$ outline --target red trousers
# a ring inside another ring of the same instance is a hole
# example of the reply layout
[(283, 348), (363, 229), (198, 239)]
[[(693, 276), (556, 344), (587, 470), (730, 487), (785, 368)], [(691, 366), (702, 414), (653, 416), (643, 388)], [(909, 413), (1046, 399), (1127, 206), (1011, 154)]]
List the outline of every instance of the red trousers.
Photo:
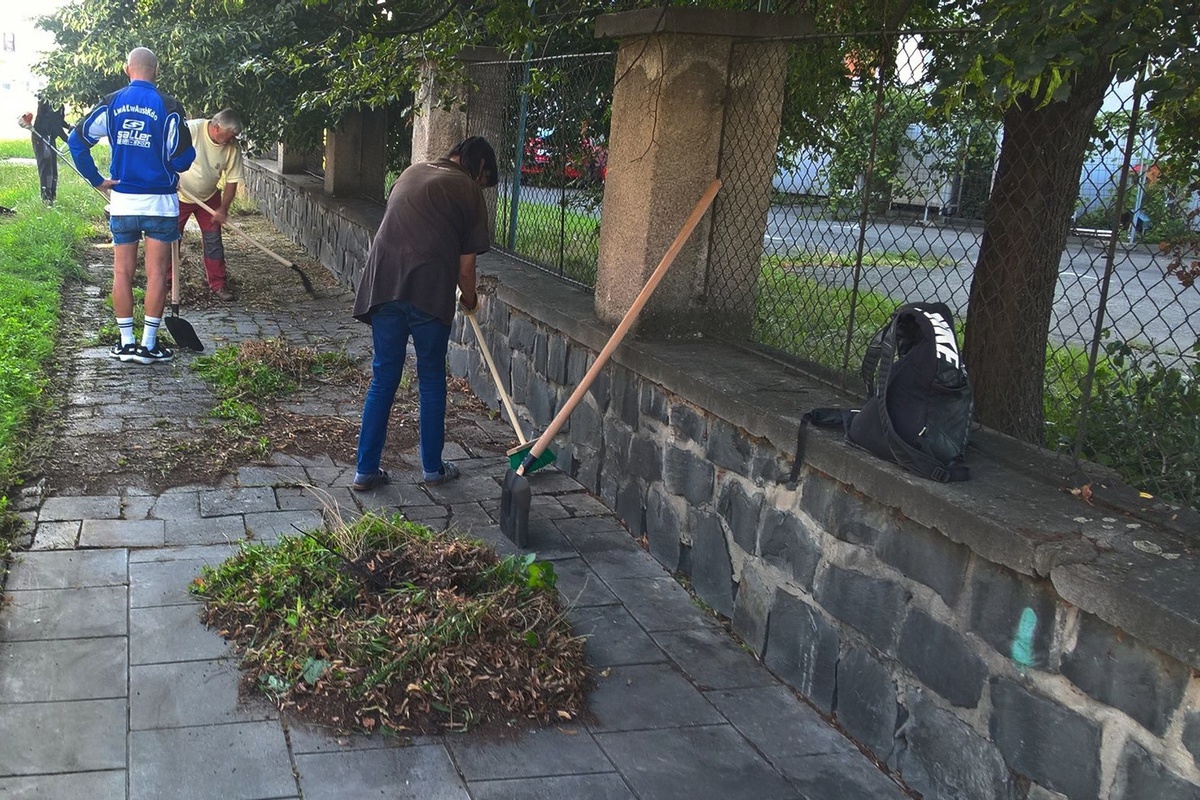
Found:
[[(202, 232), (203, 258), (209, 288), (213, 291), (219, 291), (226, 288), (226, 265), (221, 230), (221, 226), (215, 222), (211, 214), (200, 206), (180, 199), (179, 230), (182, 235), (189, 216), (194, 215)], [(221, 198), (219, 191), (203, 202), (211, 208), (218, 208)]]

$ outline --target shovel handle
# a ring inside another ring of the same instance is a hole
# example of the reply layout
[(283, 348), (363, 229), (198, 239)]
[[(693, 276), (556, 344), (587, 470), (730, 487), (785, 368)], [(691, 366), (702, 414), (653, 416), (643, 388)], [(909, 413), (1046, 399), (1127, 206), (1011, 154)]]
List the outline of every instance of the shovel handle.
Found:
[(177, 240), (171, 243), (171, 301), (173, 314), (178, 312), (179, 298), (179, 281), (178, 270), (180, 259), (180, 240)]
[(568, 400), (530, 450), (528, 455), (517, 471), (517, 475), (524, 475), (527, 468), (544, 452), (588, 390), (611, 355), (619, 345), (680, 251), (711, 205), (722, 184), (721, 179), (715, 179), (701, 197), (670, 246), (608, 341)]
[[(260, 243), (248, 233), (227, 219), (221, 226), (241, 236), (264, 253), (277, 261), (284, 266), (293, 267), (293, 262), (286, 259)], [(179, 195), (187, 202), (199, 206), (211, 215), (216, 212), (203, 201), (191, 197), (180, 188)]]
[(494, 381), (503, 404), (521, 445), (525, 445), (527, 440), (520, 425), (508, 394), (505, 389), (486, 343), (481, 329), (473, 310), (464, 312), (470, 323), (479, 344), (482, 354)]

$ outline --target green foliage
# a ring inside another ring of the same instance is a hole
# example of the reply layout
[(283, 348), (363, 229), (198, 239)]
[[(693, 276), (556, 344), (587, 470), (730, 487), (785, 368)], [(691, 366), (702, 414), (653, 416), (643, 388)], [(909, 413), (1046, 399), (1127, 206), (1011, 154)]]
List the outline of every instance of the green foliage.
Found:
[[(1089, 459), (1113, 468), (1131, 485), (1148, 493), (1200, 509), (1200, 366), (1195, 357), (1200, 354), (1200, 341), (1193, 346), (1191, 354), (1178, 365), (1168, 366), (1151, 359), (1126, 341), (1109, 341), (1104, 348), (1104, 356), (1096, 371), (1085, 425), (1082, 454)], [(1048, 440), (1069, 449), (1075, 440), (1079, 389), (1061, 380), (1047, 393)]]

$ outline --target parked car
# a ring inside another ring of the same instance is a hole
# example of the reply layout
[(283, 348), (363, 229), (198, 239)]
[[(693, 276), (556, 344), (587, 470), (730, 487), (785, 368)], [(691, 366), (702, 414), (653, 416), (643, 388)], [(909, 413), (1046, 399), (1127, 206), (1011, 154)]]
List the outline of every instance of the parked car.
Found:
[(526, 183), (557, 184), (559, 175), (568, 182), (577, 185), (593, 185), (603, 183), (606, 177), (607, 165), (607, 149), (591, 139), (581, 141), (570, 151), (561, 155), (554, 150), (552, 132), (544, 136), (534, 136), (527, 139), (521, 169), (522, 181)]

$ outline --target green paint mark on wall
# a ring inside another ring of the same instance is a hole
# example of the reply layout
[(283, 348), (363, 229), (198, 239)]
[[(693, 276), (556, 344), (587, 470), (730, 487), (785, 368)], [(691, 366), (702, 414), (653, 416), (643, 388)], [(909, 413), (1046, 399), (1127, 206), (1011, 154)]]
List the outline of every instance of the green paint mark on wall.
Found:
[(1033, 638), (1036, 631), (1038, 622), (1036, 614), (1032, 608), (1026, 607), (1022, 613), (1012, 645), (1012, 659), (1020, 665), (1028, 667), (1033, 666), (1034, 658), (1034, 651)]

